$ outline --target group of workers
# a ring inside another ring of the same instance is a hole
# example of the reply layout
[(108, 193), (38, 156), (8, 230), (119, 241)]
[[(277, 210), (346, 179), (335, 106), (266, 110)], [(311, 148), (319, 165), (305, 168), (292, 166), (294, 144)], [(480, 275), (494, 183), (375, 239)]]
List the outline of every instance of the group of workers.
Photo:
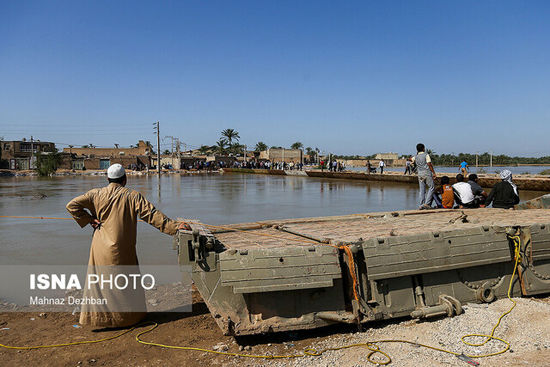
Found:
[(437, 176), (433, 167), (430, 156), (426, 153), (424, 144), (420, 143), (416, 147), (417, 153), (410, 161), (416, 165), (420, 191), (419, 197), (420, 201), (419, 209), (431, 209), (434, 202), (436, 208), (475, 208), (486, 207), (492, 204), (493, 208), (511, 209), (520, 201), (517, 187), (512, 180), (512, 173), (508, 170), (504, 170), (500, 172), (501, 181), (494, 186), (488, 195), (478, 183), (478, 176), (471, 173), (466, 181), (467, 166), (466, 162), (461, 163), (461, 173), (457, 174), (455, 183), (451, 186), (449, 176), (441, 176), (440, 187), (436, 190), (435, 184)]

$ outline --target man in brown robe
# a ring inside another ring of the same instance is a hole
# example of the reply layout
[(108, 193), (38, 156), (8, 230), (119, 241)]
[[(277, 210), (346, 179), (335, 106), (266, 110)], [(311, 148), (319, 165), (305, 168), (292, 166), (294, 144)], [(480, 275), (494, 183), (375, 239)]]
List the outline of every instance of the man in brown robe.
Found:
[[(138, 218), (150, 224), (166, 234), (175, 235), (178, 229), (190, 229), (186, 223), (173, 221), (155, 208), (141, 193), (124, 187), (127, 181), (124, 169), (120, 164), (111, 165), (107, 172), (109, 183), (106, 187), (91, 190), (86, 193), (71, 200), (66, 207), (69, 212), (80, 226), (84, 227), (89, 224), (94, 228), (88, 267), (88, 273), (93, 272), (112, 272), (118, 265), (125, 269), (134, 269), (139, 273), (138, 261), (136, 251), (137, 224)], [(99, 287), (85, 287), (84, 297), (105, 298), (109, 301), (107, 305), (100, 306), (83, 304), (81, 311), (79, 323), (102, 327), (120, 327), (127, 326), (137, 323), (145, 317), (146, 311), (144, 292), (141, 288), (132, 294), (115, 289), (113, 290), (99, 289)]]

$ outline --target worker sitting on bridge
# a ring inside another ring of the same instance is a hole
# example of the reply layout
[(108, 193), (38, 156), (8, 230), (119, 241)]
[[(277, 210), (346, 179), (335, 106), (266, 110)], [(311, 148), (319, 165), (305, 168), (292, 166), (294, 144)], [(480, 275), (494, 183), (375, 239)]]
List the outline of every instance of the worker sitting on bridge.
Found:
[(485, 202), (485, 206), (489, 206), (492, 202), (493, 208), (501, 208), (508, 209), (513, 208), (514, 205), (519, 203), (520, 199), (517, 187), (512, 180), (512, 175), (511, 171), (507, 170), (503, 170), (500, 174), (502, 181), (496, 184), (491, 191), (487, 198)]
[(454, 205), (454, 193), (453, 189), (451, 185), (449, 185), (450, 180), (448, 176), (444, 176), (442, 177), (441, 178), (441, 192), (442, 206), (443, 208), (452, 209)]
[[(107, 169), (108, 186), (91, 190), (86, 193), (71, 200), (66, 207), (69, 212), (82, 228), (89, 224), (94, 228), (87, 271), (97, 275), (98, 269), (102, 274), (112, 268), (123, 269), (119, 266), (132, 267), (139, 273), (136, 249), (137, 223), (138, 217), (166, 234), (175, 235), (178, 229), (190, 229), (189, 225), (183, 222), (179, 223), (170, 219), (158, 210), (138, 192), (125, 187), (127, 180), (124, 168), (119, 164), (114, 164)], [(89, 286), (84, 288), (84, 299), (107, 299), (107, 305), (82, 304), (80, 323), (103, 327), (123, 327), (137, 323), (144, 317), (146, 308), (145, 304), (144, 289), (139, 287), (134, 290), (106, 289), (96, 283), (97, 287)], [(126, 313), (128, 307), (132, 310)]]
[(455, 195), (455, 200), (459, 208), (476, 208), (475, 197), (472, 188), (468, 183), (464, 182), (464, 177), (461, 173), (456, 176), (456, 183), (452, 185), (453, 190)]
[(485, 202), (488, 195), (478, 183), (478, 176), (475, 174), (470, 174), (468, 177), (468, 183), (471, 187), (474, 195), (475, 207), (484, 207)]

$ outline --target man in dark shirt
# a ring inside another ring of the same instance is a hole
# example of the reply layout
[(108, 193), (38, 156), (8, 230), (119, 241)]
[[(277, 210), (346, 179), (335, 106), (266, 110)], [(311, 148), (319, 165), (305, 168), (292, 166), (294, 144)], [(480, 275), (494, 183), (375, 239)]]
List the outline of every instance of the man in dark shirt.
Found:
[(491, 191), (486, 200), (485, 205), (486, 206), (493, 204), (493, 208), (501, 208), (508, 209), (513, 208), (514, 205), (519, 203), (520, 200), (518, 190), (516, 186), (512, 181), (512, 175), (511, 171), (507, 170), (503, 170), (500, 174), (502, 181), (496, 184)]
[(474, 195), (474, 206), (472, 206), (478, 208), (476, 207), (484, 206), (485, 202), (486, 199), (488, 195), (478, 183), (478, 176), (475, 174), (470, 174), (468, 177), (468, 184), (471, 186), (472, 192)]

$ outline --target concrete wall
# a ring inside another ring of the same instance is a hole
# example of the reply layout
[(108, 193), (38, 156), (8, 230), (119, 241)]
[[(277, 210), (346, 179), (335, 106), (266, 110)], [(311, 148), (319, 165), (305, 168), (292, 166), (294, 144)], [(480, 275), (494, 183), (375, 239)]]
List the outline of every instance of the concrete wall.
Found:
[[(344, 164), (348, 167), (366, 167), (367, 160), (344, 160)], [(405, 159), (399, 159), (395, 160), (385, 160), (385, 162), (387, 166), (398, 167), (405, 167), (406, 161)], [(372, 159), (370, 160), (372, 167), (378, 167), (379, 163), (379, 159)]]
[(300, 149), (283, 149), (273, 148), (268, 150), (267, 149), (267, 154), (260, 153), (260, 159), (267, 159), (273, 162), (282, 162), (284, 159), (284, 162), (293, 162), (297, 163), (302, 161), (303, 151)]
[(114, 157), (108, 158), (97, 157), (89, 158), (83, 157), (79, 157), (65, 153), (61, 153), (61, 161), (59, 167), (61, 169), (73, 169), (73, 162), (79, 161), (83, 161), (85, 169), (90, 170), (100, 170), (100, 161), (104, 159), (109, 159), (109, 165), (117, 163), (121, 164), (124, 168), (128, 169), (131, 167), (136, 167), (139, 169), (144, 169), (148, 164), (150, 167), (149, 156), (133, 157)]
[[(368, 174), (361, 172), (333, 172), (314, 170), (309, 171), (305, 171), (308, 176), (313, 177), (339, 179), (346, 179), (372, 181), (380, 181), (406, 183), (411, 184), (418, 185), (418, 177), (415, 175), (405, 175), (396, 173), (380, 174)], [(539, 177), (535, 178), (529, 177), (522, 177), (514, 176), (514, 182), (520, 190), (550, 191), (550, 178), (545, 178)], [(257, 174), (286, 175), (288, 171), (276, 170), (254, 169), (237, 169), (227, 168), (223, 172), (252, 173)], [(488, 188), (492, 187), (502, 180), (496, 175), (478, 175), (479, 179), (478, 183), (483, 187)], [(450, 184), (456, 183), (455, 177), (450, 177)], [(446, 174), (437, 174), (439, 179)]]
[(380, 159), (387, 160), (396, 160), (399, 158), (397, 153), (393, 153), (391, 152), (389, 153), (380, 153), (376, 154), (375, 159), (380, 160)]

